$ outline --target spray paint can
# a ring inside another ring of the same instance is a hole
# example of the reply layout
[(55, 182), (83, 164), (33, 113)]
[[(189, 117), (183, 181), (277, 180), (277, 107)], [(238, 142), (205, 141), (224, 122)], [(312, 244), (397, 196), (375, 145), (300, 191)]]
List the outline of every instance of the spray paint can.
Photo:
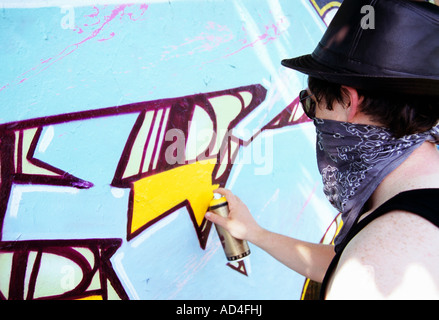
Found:
[[(224, 250), (226, 256), (229, 261), (237, 261), (242, 259), (251, 254), (247, 241), (237, 239), (231, 236), (230, 233), (220, 226), (215, 225), (217, 232)], [(218, 194), (215, 194), (214, 197), (209, 206), (209, 211), (210, 211), (223, 217), (227, 218), (229, 213), (228, 204), (226, 198)]]

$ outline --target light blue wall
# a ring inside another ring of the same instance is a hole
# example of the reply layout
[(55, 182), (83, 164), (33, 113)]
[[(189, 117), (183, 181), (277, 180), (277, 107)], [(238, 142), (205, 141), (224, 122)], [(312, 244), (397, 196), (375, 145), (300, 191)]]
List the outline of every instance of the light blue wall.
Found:
[[(255, 141), (239, 149), (239, 159), (262, 145), (262, 162), (253, 161), (233, 165), (225, 185), (241, 197), (261, 225), (271, 230), (309, 241), (319, 242), (337, 213), (326, 202), (321, 189), (321, 179), (316, 168), (314, 148), (314, 128), (308, 121), (271, 129), (265, 127), (292, 103), (306, 84), (306, 77), (280, 66), (282, 59), (311, 52), (327, 27), (319, 11), (328, 1), (245, 0), (171, 1), (127, 5), (118, 3), (107, 5), (42, 7), (37, 5), (22, 8), (0, 7), (0, 117), (1, 133), (16, 137), (15, 147), (2, 150), (2, 189), (10, 195), (4, 196), (2, 242), (37, 240), (121, 239), (122, 244), (111, 258), (111, 265), (128, 297), (132, 299), (299, 299), (305, 279), (282, 265), (264, 252), (251, 245), (252, 254), (246, 264), (247, 276), (228, 267), (214, 227), (209, 234), (205, 249), (201, 248), (192, 222), (184, 207), (167, 216), (131, 240), (127, 241), (127, 213), (129, 205), (129, 189), (112, 185), (117, 167), (140, 111), (123, 111), (126, 105), (213, 93), (245, 86), (261, 85), (266, 91), (265, 99), (239, 122), (241, 130), (235, 133), (244, 142), (255, 134)], [(5, 150), (19, 154), (18, 134), (34, 127), (42, 128), (32, 157), (94, 185), (85, 189), (33, 180), (19, 181)], [(11, 271), (0, 264), (3, 279)], [(104, 117), (101, 110), (110, 110)]]

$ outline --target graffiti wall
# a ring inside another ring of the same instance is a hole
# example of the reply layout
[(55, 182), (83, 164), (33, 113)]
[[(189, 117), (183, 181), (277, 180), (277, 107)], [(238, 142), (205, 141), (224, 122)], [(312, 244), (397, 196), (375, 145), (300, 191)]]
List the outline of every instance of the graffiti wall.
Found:
[(0, 15), (0, 299), (300, 299), (306, 279), (290, 270), (250, 243), (252, 254), (243, 261), (227, 262), (215, 228), (203, 218), (217, 186), (229, 188), (241, 197), (261, 225), (273, 231), (317, 243), (330, 234), (337, 214), (325, 199), (315, 160), (315, 131), (298, 104), (298, 92), (307, 86), (305, 76), (280, 66), (281, 59), (308, 53), (313, 50), (340, 3), (327, 0), (242, 0), (226, 1), (176, 0), (126, 4), (120, 1), (58, 1), (29, 0), (20, 2), (1, 2)]

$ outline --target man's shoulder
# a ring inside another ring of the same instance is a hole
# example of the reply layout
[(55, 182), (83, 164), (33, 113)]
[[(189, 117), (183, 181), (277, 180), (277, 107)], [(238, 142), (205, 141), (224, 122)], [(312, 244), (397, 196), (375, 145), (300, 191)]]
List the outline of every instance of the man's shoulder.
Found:
[(351, 291), (351, 295), (353, 299), (355, 294), (361, 294), (363, 298), (410, 298), (425, 297), (439, 298), (439, 250), (436, 246), (439, 242), (439, 229), (429, 221), (413, 213), (402, 211), (392, 211), (372, 221), (350, 241), (343, 252), (333, 278), (333, 288), (337, 289), (338, 293)]

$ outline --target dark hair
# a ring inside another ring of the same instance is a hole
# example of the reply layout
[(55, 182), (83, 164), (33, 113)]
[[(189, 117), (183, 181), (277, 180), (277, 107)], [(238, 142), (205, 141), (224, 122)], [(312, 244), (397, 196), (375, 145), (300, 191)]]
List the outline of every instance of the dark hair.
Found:
[[(372, 120), (389, 129), (395, 137), (399, 138), (405, 135), (427, 131), (438, 123), (439, 119), (439, 98), (431, 96), (411, 95), (387, 92), (373, 91), (368, 91), (357, 89), (359, 96), (363, 97), (363, 101), (359, 107), (361, 112), (371, 117)], [(344, 101), (345, 93), (342, 85), (329, 82), (313, 77), (308, 77), (308, 84), (309, 88), (319, 103), (324, 99), (326, 103), (326, 108), (332, 111), (332, 104), (336, 101), (340, 103)]]

